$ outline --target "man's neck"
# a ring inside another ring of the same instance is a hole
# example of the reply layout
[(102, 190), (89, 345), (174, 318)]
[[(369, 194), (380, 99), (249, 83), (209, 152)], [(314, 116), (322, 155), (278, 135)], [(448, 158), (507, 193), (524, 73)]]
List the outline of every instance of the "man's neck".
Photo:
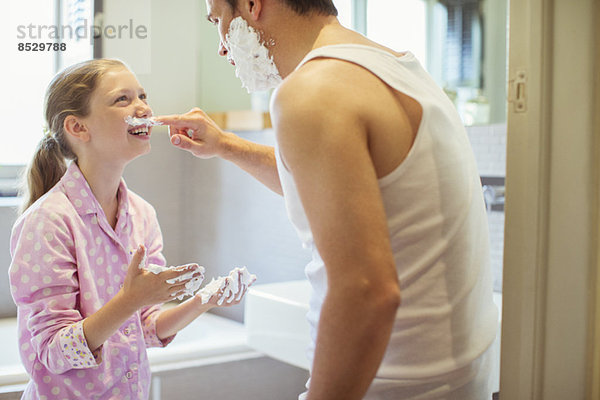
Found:
[(275, 39), (276, 43), (273, 52), (274, 60), (281, 76), (285, 78), (292, 73), (307, 54), (313, 49), (335, 43), (335, 37), (338, 37), (340, 31), (345, 30), (339, 23), (335, 17), (329, 16), (312, 16), (310, 17), (296, 17), (285, 20), (285, 26), (281, 26), (276, 35)]

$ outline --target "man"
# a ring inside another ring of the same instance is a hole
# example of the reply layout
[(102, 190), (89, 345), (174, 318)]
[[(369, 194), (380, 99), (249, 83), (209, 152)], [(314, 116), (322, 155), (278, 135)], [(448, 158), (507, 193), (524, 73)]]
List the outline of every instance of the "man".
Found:
[(202, 158), (217, 156), (237, 164), (271, 189), (284, 195), (288, 212), (305, 246), (312, 248), (313, 260), (305, 269), (313, 290), (308, 317), (312, 329), (311, 378), (301, 399), (453, 399), (470, 400), (491, 398), (489, 383), (490, 346), (496, 334), (497, 312), (492, 300), (486, 216), (477, 172), (466, 134), (453, 106), (410, 53), (397, 53), (339, 25), (332, 0), (207, 0), (208, 20), (218, 27), (221, 39), (219, 54), (228, 58), (248, 90), (262, 90), (277, 86), (270, 106), (278, 149), (249, 142), (221, 129), (198, 108), (183, 115), (156, 118), (170, 126), (171, 143)]

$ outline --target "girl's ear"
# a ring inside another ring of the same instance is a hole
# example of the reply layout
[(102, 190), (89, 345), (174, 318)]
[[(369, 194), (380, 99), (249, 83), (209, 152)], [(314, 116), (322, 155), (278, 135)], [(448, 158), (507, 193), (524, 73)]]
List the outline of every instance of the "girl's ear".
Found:
[(247, 11), (251, 17), (253, 21), (257, 21), (259, 19), (262, 9), (262, 0), (249, 0), (244, 3), (246, 3)]
[(75, 139), (80, 141), (84, 143), (90, 141), (90, 135), (86, 125), (81, 122), (75, 115), (70, 115), (65, 118), (64, 123), (63, 129), (67, 134)]

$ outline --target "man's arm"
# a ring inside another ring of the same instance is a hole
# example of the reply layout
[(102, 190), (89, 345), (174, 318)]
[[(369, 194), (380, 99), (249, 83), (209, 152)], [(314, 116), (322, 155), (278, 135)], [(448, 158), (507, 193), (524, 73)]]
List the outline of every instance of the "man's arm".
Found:
[(326, 266), (328, 282), (328, 291), (321, 312), (308, 399), (362, 399), (378, 370), (390, 337), (396, 311), (400, 301), (400, 290), (388, 233), (386, 218), (375, 171), (369, 152), (367, 130), (362, 119), (358, 98), (347, 83), (336, 83), (337, 77), (319, 71), (309, 77), (310, 87), (288, 80), (278, 89), (273, 106), (273, 117), (283, 161), (292, 174), (309, 221), (315, 243)]
[[(169, 126), (169, 132), (171, 139), (171, 143), (177, 147), (188, 151), (199, 158), (210, 158), (216, 156), (233, 163), (251, 175), (270, 189), (278, 194), (283, 195), (277, 171), (276, 161), (273, 147), (259, 144), (243, 139), (232, 133), (223, 131), (215, 122), (210, 119), (206, 113), (198, 108), (194, 108), (186, 114), (156, 117), (155, 120), (163, 123)], [(191, 138), (187, 135), (191, 132)]]

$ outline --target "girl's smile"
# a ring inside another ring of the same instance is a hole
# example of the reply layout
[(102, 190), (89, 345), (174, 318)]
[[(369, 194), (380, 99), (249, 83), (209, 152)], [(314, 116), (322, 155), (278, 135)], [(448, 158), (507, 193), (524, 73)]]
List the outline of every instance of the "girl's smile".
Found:
[(141, 139), (148, 139), (150, 138), (151, 130), (152, 128), (145, 125), (141, 125), (141, 126), (132, 127), (128, 129), (128, 133), (131, 135), (136, 136)]
[(150, 118), (142, 118), (127, 116), (124, 121), (131, 127), (128, 130), (129, 134), (136, 136), (149, 136), (151, 131), (151, 126), (162, 125), (162, 123), (156, 121)]

